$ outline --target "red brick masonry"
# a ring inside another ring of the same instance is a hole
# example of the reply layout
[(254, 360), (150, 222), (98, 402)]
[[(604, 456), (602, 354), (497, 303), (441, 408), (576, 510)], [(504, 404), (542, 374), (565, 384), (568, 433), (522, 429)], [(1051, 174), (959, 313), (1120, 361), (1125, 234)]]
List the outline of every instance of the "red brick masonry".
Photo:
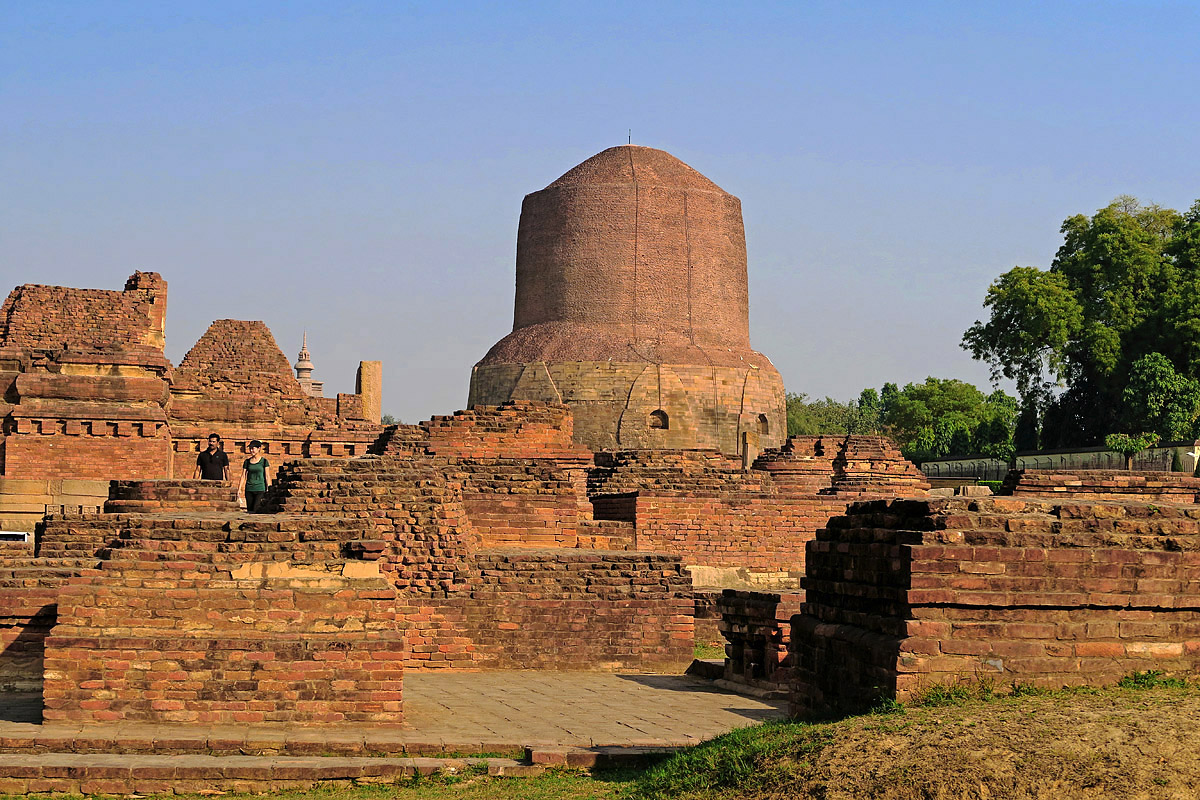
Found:
[(793, 690), (793, 712), (801, 715), (862, 708), (880, 697), (904, 698), (926, 685), (986, 677), (1003, 687), (1015, 682), (1049, 686), (1110, 684), (1132, 671), (1154, 669), (1183, 673), (1200, 669), (1200, 506), (1139, 503), (1060, 502), (1031, 498), (933, 498), (856, 503), (829, 524), (809, 546), (803, 611), (793, 618), (792, 647), (797, 669)]

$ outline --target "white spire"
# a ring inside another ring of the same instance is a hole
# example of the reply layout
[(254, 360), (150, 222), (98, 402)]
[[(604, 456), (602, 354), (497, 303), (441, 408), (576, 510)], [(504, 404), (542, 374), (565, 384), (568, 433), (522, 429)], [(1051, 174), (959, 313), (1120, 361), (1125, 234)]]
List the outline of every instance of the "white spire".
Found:
[(297, 378), (305, 393), (314, 397), (321, 397), (323, 392), (323, 382), (313, 380), (311, 376), (314, 368), (307, 346), (307, 335), (306, 330), (303, 335), (302, 346), (297, 361), (294, 366)]

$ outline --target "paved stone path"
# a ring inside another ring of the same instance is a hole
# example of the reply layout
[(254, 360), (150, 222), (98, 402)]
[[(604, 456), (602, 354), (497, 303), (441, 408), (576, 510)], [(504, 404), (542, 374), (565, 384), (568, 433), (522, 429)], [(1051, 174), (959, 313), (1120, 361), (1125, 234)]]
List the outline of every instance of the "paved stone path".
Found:
[(705, 680), (684, 676), (532, 672), (484, 672), (408, 673), (404, 677), (405, 724), (395, 729), (348, 726), (308, 727), (236, 727), (122, 724), (110, 725), (36, 724), (41, 702), (33, 695), (0, 695), (0, 741), (17, 739), (62, 740), (67, 739), (161, 741), (219, 740), (232, 748), (238, 740), (258, 743), (285, 742), (337, 742), (341, 751), (364, 749), (385, 752), (493, 752), (524, 747), (678, 746), (693, 744), (736, 728), (785, 716), (786, 704), (726, 693)]
[(494, 758), (469, 760), (494, 775), (529, 775), (555, 764), (586, 767), (636, 762), (652, 751), (693, 744), (726, 731), (785, 715), (784, 704), (731, 694), (702, 679), (684, 676), (530, 672), (406, 673), (404, 684), (406, 720), (402, 726), (194, 726), (118, 723), (110, 725), (40, 724), (40, 695), (0, 694), (0, 793), (146, 794), (176, 792), (262, 792), (310, 788), (321, 783), (395, 782), (417, 772), (458, 771), (469, 765), (457, 755), (493, 753), (515, 756), (524, 749), (524, 759)]
[[(496, 775), (528, 776), (554, 764), (585, 767), (638, 762), (650, 753), (696, 743), (732, 729), (784, 716), (784, 704), (730, 694), (699, 678), (680, 676), (529, 672), (490, 672), (482, 673), (409, 673), (404, 678), (406, 721), (402, 726), (196, 726), (120, 723), (110, 725), (40, 724), (40, 695), (0, 694), (0, 794), (47, 792), (110, 794), (188, 792), (261, 792), (308, 788), (323, 783), (393, 782), (418, 772), (455, 771), (474, 765)], [(524, 749), (524, 758), (460, 759), (461, 754), (497, 753), (515, 756)]]

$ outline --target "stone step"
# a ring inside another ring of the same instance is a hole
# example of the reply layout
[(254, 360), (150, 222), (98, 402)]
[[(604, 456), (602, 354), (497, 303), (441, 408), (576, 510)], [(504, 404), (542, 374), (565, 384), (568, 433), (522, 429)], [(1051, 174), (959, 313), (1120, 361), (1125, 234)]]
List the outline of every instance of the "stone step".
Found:
[(522, 772), (520, 761), (502, 758), (449, 758), (417, 757), (200, 755), (118, 754), (90, 754), (53, 752), (24, 754), (16, 753), (0, 754), (0, 794), (61, 793), (96, 795), (250, 792), (254, 793), (312, 789), (320, 784), (393, 784), (409, 779), (416, 775), (461, 774), (475, 769), (486, 769), (490, 774), (511, 776), (539, 773), (538, 769)]

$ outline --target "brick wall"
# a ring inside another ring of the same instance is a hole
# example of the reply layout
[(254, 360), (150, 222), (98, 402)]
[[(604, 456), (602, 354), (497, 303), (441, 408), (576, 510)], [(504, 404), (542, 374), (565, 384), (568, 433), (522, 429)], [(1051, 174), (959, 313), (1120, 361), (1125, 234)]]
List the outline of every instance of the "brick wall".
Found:
[(923, 686), (986, 677), (1003, 686), (1016, 682), (1051, 686), (1112, 683), (1135, 669), (1187, 673), (1200, 669), (1200, 582), (1200, 512), (1194, 506), (1135, 503), (1055, 502), (1030, 498), (942, 498), (925, 500), (877, 501), (852, 505), (846, 515), (833, 519), (809, 546), (803, 612), (793, 619), (792, 643), (798, 670), (792, 705), (797, 714), (861, 708), (881, 696), (906, 697)]
[(796, 593), (770, 593), (726, 589), (716, 599), (716, 610), (719, 615), (718, 631), (727, 640), (724, 678), (734, 682), (764, 688), (785, 688), (790, 684), (792, 664), (789, 655), (791, 617), (800, 610), (803, 595)]
[(592, 454), (572, 440), (574, 420), (569, 408), (562, 404), (539, 402), (506, 402), (496, 405), (475, 407), (452, 415), (436, 416), (415, 426), (400, 426), (404, 431), (393, 437), (386, 450), (390, 453), (408, 453), (421, 452), (450, 457), (456, 456), (473, 459), (501, 458), (518, 459), (554, 458), (571, 461), (579, 465), (591, 464)]
[[(643, 362), (591, 361), (554, 361), (530, 363), (482, 363), (473, 370), (468, 404), (492, 404), (515, 400), (566, 404), (574, 415), (574, 440), (594, 451), (606, 449), (677, 449), (708, 448), (732, 455), (741, 453), (741, 433), (749, 432), (762, 440), (761, 447), (782, 444), (786, 428), (783, 381), (765, 358), (758, 356), (764, 364), (755, 370), (747, 366), (717, 366), (680, 363), (647, 364)], [(663, 410), (668, 416), (666, 428), (651, 427), (651, 413)], [(760, 414), (765, 418), (768, 433), (760, 436)]]
[(698, 492), (669, 496), (664, 494), (640, 495), (637, 499), (636, 545), (638, 549), (676, 554), (690, 565), (721, 567), (742, 567), (755, 572), (795, 577), (803, 574), (806, 544), (831, 516), (844, 512), (845, 502), (831, 497), (791, 498), (740, 493), (704, 494)]
[(170, 444), (165, 423), (156, 420), (66, 419), (52, 417), (30, 418), (13, 412), (10, 430), (5, 438), (5, 475), (26, 479), (106, 479), (114, 477), (133, 479), (165, 478), (169, 474)]
[(151, 481), (113, 481), (110, 487), (110, 495), (104, 506), (105, 513), (158, 512), (166, 510), (192, 512), (221, 511), (236, 512), (239, 508), (232, 489), (227, 483), (199, 480), (155, 480)]
[(0, 691), (35, 691), (40, 689), (42, 681), (44, 641), (55, 622), (55, 598), (57, 590), (52, 572), (17, 568), (11, 563), (6, 565), (0, 559)]
[(1158, 501), (1172, 503), (1195, 503), (1200, 493), (1200, 479), (1184, 473), (1105, 470), (1041, 470), (1024, 469), (1009, 471), (999, 493), (1020, 497), (1033, 496), (1059, 496), (1068, 495), (1073, 499), (1089, 499), (1101, 501)]
[(65, 349), (88, 353), (126, 349), (137, 346), (155, 346), (155, 334), (161, 335), (161, 325), (155, 331), (154, 324), (158, 317), (154, 305), (159, 294), (165, 307), (166, 283), (155, 273), (136, 273), (124, 292), (28, 284), (16, 287), (0, 307), (0, 347), (33, 348), (54, 350)]
[(184, 520), (138, 515), (113, 515), (120, 532), (98, 574), (73, 579), (58, 592), (58, 623), (46, 640), (44, 695), (46, 720), (82, 722), (296, 723), (399, 722), (404, 644), (395, 618), (395, 592), (373, 563), (344, 560), (345, 545), (366, 529), (362, 523), (280, 517), (233, 522), (221, 518)]
[[(595, 526), (580, 513), (584, 480), (581, 470), (557, 467), (555, 458), (539, 465), (528, 460), (473, 459), (411, 454), (345, 461), (317, 460), (288, 465), (278, 501), (283, 510), (358, 517), (370, 526), (371, 536), (386, 544), (380, 562), (401, 593), (399, 615), (408, 626), (410, 668), (433, 669), (446, 667), (664, 670), (687, 666), (692, 649), (690, 584), (678, 558), (645, 553), (609, 552), (578, 547), (581, 526), (589, 548), (630, 539), (626, 525)], [(493, 549), (484, 546), (504, 541), (507, 535), (520, 549)], [(603, 632), (602, 638), (579, 635), (581, 629)], [(564, 549), (530, 549), (550, 541)], [(464, 496), (463, 489), (493, 489)], [(528, 523), (540, 516), (545, 524), (535, 527)]]
[(37, 691), (42, 684), (44, 641), (56, 621), (56, 600), (59, 589), (70, 577), (94, 574), (95, 559), (35, 559), (32, 542), (4, 542), (0, 549), (0, 691)]
[(473, 646), (472, 666), (494, 669), (619, 670), (682, 672), (693, 659), (693, 612), (690, 582), (678, 559), (658, 554), (593, 551), (482, 551), (475, 556), (475, 572), (468, 592), (446, 600), (446, 604), (460, 613), (463, 624), (458, 633), (469, 637)]

